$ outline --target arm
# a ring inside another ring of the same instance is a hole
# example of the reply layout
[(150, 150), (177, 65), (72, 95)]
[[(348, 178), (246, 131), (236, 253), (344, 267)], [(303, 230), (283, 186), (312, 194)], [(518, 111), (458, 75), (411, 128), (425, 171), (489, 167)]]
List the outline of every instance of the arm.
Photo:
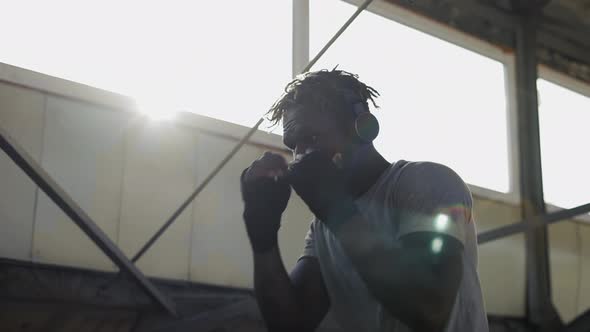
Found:
[(433, 225), (439, 212), (452, 217), (450, 222), (458, 224), (467, 222), (470, 218), (471, 198), (462, 180), (446, 167), (430, 163), (425, 163), (407, 171), (400, 177), (397, 187), (404, 190), (396, 193), (399, 225), (417, 225), (423, 228), (416, 232), (407, 232), (400, 237), (401, 246), (393, 247), (390, 240), (381, 238), (370, 229), (358, 213), (351, 214), (347, 221), (338, 225), (327, 222), (371, 292), (393, 316), (398, 318), (415, 331), (443, 331), (452, 310), (462, 275), (462, 259), (463, 245), (458, 234), (448, 234), (429, 229), (428, 225)]
[[(431, 163), (420, 163), (404, 169), (396, 185), (391, 204), (396, 224), (399, 228), (398, 238), (394, 239), (388, 234), (375, 232), (359, 213), (345, 186), (346, 180), (340, 171), (325, 154), (311, 152), (290, 166), (290, 178), (293, 187), (315, 215), (326, 224), (337, 238), (369, 290), (393, 316), (399, 319), (415, 331), (441, 331), (446, 324), (453, 306), (462, 274), (462, 260), (464, 223), (470, 218), (471, 198), (462, 180), (453, 172), (444, 166)], [(434, 228), (439, 212), (449, 216), (444, 229)]]
[(255, 279), (255, 292), (260, 309), (269, 331), (313, 331), (319, 324), (329, 309), (329, 298), (320, 271), (319, 264), (314, 257), (304, 257), (298, 261), (290, 276), (286, 273), (278, 248), (274, 249), (268, 252), (254, 255)]
[[(461, 243), (453, 238), (432, 233), (415, 233), (402, 237), (402, 248), (393, 248), (377, 243), (368, 244), (358, 240), (359, 236), (368, 238), (374, 236), (365, 226), (361, 217), (357, 215), (353, 217), (335, 233), (342, 246), (371, 292), (393, 316), (399, 319), (415, 331), (442, 331), (452, 310), (462, 273)], [(432, 243), (441, 239), (444, 243), (439, 252), (433, 254)]]
[(314, 331), (330, 305), (317, 260), (311, 257), (305, 257), (299, 260), (290, 277), (285, 270), (278, 247), (278, 233), (282, 214), (286, 207), (290, 196), (290, 186), (283, 180), (275, 178), (286, 171), (286, 162), (282, 156), (271, 153), (266, 153), (241, 174), (241, 188), (244, 205), (243, 217), (254, 255), (254, 273), (255, 293), (263, 317), (270, 331)]

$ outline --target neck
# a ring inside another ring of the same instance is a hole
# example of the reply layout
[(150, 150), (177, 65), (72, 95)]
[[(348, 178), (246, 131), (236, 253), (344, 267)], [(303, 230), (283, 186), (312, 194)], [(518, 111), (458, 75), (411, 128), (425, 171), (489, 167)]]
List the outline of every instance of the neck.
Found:
[(349, 176), (350, 181), (349, 184), (350, 191), (354, 198), (358, 198), (367, 191), (378, 179), (381, 175), (391, 164), (376, 150), (372, 144), (369, 144), (355, 147), (350, 161)]

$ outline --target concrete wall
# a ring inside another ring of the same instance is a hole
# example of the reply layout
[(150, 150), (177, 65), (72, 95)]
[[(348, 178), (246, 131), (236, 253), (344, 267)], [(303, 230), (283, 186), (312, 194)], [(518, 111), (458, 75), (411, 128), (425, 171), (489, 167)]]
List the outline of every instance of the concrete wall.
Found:
[[(152, 121), (134, 112), (111, 96), (87, 87), (76, 86), (75, 98), (65, 97), (47, 89), (32, 89), (0, 82), (0, 126), (8, 131), (78, 203), (128, 256), (132, 256), (234, 145), (247, 128), (192, 114), (184, 114), (173, 123)], [(279, 136), (259, 132), (235, 157), (138, 263), (139, 268), (150, 276), (237, 287), (252, 287), (252, 266), (250, 250), (242, 220), (238, 178), (242, 169), (268, 149), (282, 150)], [(0, 257), (112, 271), (115, 267), (94, 245), (4, 154), (0, 152)], [(565, 222), (550, 226), (552, 282), (555, 305), (566, 322), (590, 306), (590, 227), (584, 223)], [(493, 314), (524, 316), (525, 280), (524, 240), (521, 234), (480, 246), (480, 274), (488, 311)], [(291, 268), (299, 255), (311, 215), (297, 196), (293, 195), (285, 216), (280, 235), (281, 249), (287, 268)], [(480, 231), (494, 228), (520, 219), (518, 207), (492, 198), (479, 189), (475, 196), (475, 213)], [(24, 76), (31, 73), (11, 68)], [(96, 106), (103, 101), (107, 106)]]

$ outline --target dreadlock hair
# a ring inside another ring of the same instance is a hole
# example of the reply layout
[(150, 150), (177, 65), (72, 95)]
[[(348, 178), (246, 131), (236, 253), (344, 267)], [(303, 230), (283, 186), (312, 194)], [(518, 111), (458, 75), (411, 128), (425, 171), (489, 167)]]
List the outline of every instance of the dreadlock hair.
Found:
[[(267, 119), (271, 122), (272, 126), (276, 126), (282, 118), (285, 110), (296, 105), (301, 105), (312, 108), (319, 111), (337, 111), (340, 109), (350, 109), (352, 102), (364, 102), (367, 107), (369, 99), (375, 108), (380, 108), (373, 99), (378, 97), (379, 93), (374, 89), (358, 80), (358, 75), (334, 68), (333, 70), (322, 70), (313, 72), (309, 72), (299, 75), (286, 86), (283, 95), (275, 102), (267, 113)], [(354, 100), (350, 100), (351, 95)]]

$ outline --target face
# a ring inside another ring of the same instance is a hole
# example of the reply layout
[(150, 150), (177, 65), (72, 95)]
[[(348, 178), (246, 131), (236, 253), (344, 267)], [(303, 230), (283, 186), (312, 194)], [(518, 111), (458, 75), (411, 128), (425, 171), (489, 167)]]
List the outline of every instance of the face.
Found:
[(353, 140), (349, 130), (345, 130), (342, 119), (336, 119), (336, 114), (329, 112), (319, 112), (299, 105), (287, 110), (286, 110), (283, 116), (283, 141), (286, 146), (293, 151), (294, 157), (300, 154), (304, 154), (309, 149), (322, 150), (332, 154), (339, 153), (344, 153), (350, 150)]

